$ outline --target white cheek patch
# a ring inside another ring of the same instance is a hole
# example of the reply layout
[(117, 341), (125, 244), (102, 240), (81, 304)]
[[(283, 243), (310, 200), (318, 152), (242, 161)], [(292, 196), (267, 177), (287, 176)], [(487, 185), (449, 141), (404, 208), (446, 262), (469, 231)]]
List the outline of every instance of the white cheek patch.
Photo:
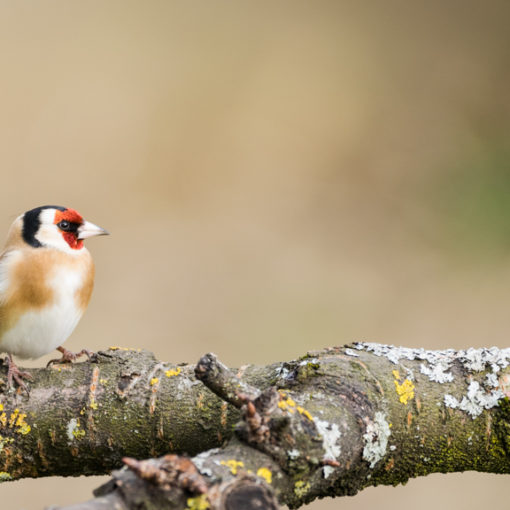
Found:
[(51, 247), (56, 248), (62, 251), (70, 252), (71, 250), (68, 244), (64, 239), (60, 230), (56, 225), (44, 225), (42, 224), (39, 229), (35, 237), (43, 246)]
[(55, 214), (55, 210), (51, 208), (42, 210), (39, 217), (40, 221), (40, 225), (38, 231), (35, 236), (38, 241), (45, 246), (54, 246), (60, 248), (64, 247), (60, 244), (62, 243), (66, 244), (62, 237), (59, 228), (54, 224)]

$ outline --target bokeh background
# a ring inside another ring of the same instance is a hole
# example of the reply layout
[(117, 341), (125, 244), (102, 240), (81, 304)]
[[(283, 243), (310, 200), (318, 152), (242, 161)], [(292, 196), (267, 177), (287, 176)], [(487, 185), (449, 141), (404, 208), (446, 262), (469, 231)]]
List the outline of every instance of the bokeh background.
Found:
[[(0, 3), (0, 231), (5, 233), (15, 216), (35, 206), (52, 203), (74, 207), (113, 235), (88, 242), (97, 264), (96, 288), (90, 308), (66, 347), (97, 350), (113, 345), (148, 348), (163, 360), (195, 362), (206, 351), (214, 351), (230, 366), (290, 359), (312, 349), (359, 340), (436, 348), (508, 345), (510, 282), (510, 8), (508, 0), (410, 1), (222, 1), (20, 1)], [(509, 478), (472, 473), (433, 476), (409, 482), (405, 487), (368, 489), (355, 497), (315, 502), (310, 509), (460, 508), (467, 510), (506, 504)], [(35, 509), (87, 499), (104, 478), (26, 480), (0, 486), (1, 509)]]

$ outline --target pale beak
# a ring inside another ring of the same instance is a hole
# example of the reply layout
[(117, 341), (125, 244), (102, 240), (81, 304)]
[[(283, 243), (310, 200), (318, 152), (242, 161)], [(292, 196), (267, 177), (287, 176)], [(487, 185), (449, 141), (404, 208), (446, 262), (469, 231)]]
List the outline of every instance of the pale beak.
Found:
[(109, 235), (109, 232), (102, 228), (90, 222), (86, 221), (78, 228), (77, 232), (78, 234), (77, 239), (82, 240), (90, 237), (102, 235)]

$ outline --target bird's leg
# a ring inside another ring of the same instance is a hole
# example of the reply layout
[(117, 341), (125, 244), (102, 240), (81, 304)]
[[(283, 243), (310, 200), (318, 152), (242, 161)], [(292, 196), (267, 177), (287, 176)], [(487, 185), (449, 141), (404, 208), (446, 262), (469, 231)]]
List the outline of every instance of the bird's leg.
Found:
[(23, 380), (24, 379), (32, 379), (32, 375), (28, 372), (20, 371), (13, 359), (10, 353), (5, 359), (6, 364), (8, 365), (7, 380), (8, 387), (14, 387), (13, 380), (29, 394), (29, 391)]
[(62, 363), (70, 363), (74, 361), (79, 357), (86, 355), (91, 362), (91, 357), (93, 353), (83, 348), (79, 353), (74, 353), (68, 350), (61, 346), (56, 349), (63, 354), (60, 359), (53, 359), (48, 362), (47, 367), (55, 363), (59, 364)]

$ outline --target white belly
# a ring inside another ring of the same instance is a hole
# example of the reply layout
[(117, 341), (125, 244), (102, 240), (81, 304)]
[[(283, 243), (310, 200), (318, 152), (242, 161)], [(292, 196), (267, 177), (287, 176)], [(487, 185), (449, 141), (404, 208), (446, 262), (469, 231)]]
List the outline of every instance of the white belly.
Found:
[(55, 300), (51, 305), (40, 310), (36, 309), (26, 311), (18, 320), (13, 327), (4, 333), (0, 342), (0, 351), (5, 351), (21, 358), (37, 358), (52, 351), (64, 343), (74, 330), (82, 315), (82, 311), (76, 304), (76, 293), (82, 283), (82, 275), (81, 271), (66, 269), (60, 269), (51, 283), (55, 291)]

